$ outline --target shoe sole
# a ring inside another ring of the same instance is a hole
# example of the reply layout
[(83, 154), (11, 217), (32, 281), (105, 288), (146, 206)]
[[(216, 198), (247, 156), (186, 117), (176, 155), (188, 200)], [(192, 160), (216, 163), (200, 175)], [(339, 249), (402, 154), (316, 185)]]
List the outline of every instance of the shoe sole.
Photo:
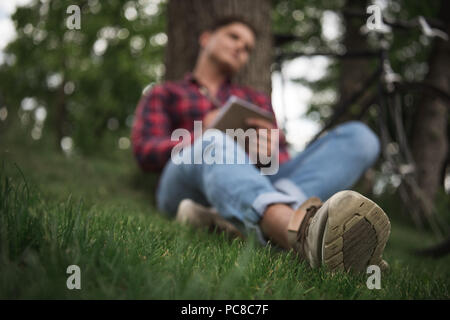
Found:
[(322, 246), (322, 262), (326, 267), (332, 271), (344, 270), (345, 271), (353, 270), (358, 272), (365, 271), (368, 265), (380, 265), (382, 262), (382, 254), (390, 234), (390, 223), (386, 214), (379, 206), (369, 199), (354, 191), (342, 191), (333, 196), (328, 204), (328, 217), (324, 232)]

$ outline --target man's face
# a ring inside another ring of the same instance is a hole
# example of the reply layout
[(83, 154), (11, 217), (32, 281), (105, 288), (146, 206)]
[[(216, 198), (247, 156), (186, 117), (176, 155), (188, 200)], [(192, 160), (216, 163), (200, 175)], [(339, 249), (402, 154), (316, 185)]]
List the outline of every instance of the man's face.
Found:
[(253, 32), (247, 25), (237, 22), (219, 28), (212, 33), (208, 32), (203, 33), (200, 39), (200, 44), (204, 51), (203, 53), (208, 55), (213, 60), (219, 64), (227, 73), (234, 74), (240, 70), (247, 62), (250, 54), (254, 47), (255, 41), (255, 37)]

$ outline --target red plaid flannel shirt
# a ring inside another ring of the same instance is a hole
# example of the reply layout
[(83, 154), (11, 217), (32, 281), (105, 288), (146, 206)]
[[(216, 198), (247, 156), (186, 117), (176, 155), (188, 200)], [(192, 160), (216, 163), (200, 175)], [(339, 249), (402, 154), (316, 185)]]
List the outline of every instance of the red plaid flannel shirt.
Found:
[[(216, 108), (210, 100), (199, 91), (200, 86), (191, 73), (187, 73), (182, 81), (170, 81), (154, 86), (141, 97), (135, 112), (135, 116), (131, 136), (134, 154), (140, 167), (144, 171), (160, 172), (170, 157), (172, 148), (180, 141), (171, 141), (171, 132), (178, 128), (184, 128), (191, 132), (193, 138), (194, 120), (201, 120), (205, 114)], [(232, 95), (246, 100), (268, 111), (273, 113), (270, 98), (266, 95), (247, 87), (234, 84), (227, 80), (221, 85), (216, 97), (222, 104)], [(280, 131), (279, 160), (280, 165), (289, 159), (286, 140), (282, 132)]]

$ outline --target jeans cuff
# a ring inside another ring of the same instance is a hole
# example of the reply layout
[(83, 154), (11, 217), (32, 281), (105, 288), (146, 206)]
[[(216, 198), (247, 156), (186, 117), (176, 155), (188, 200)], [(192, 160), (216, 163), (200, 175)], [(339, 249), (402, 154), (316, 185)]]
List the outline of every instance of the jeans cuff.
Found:
[(276, 189), (284, 193), (293, 197), (297, 200), (297, 205), (292, 208), (295, 210), (304, 202), (308, 199), (307, 195), (305, 194), (301, 188), (296, 185), (290, 180), (286, 178), (282, 178), (284, 179), (277, 180), (273, 185)]
[(252, 205), (253, 209), (256, 211), (260, 218), (261, 217), (262, 217), (267, 208), (270, 204), (278, 203), (293, 204), (297, 204), (297, 200), (294, 196), (284, 194), (280, 192), (267, 192), (269, 193), (264, 193), (259, 195), (254, 201)]

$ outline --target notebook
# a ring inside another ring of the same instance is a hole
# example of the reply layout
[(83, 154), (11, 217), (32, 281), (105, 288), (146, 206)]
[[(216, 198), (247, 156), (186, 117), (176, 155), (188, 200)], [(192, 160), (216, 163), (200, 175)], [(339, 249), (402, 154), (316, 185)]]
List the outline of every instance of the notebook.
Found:
[(220, 110), (217, 116), (209, 128), (215, 128), (225, 132), (226, 129), (241, 129), (246, 130), (251, 127), (246, 123), (246, 118), (260, 118), (274, 123), (275, 121), (273, 114), (249, 102), (235, 96), (231, 96)]

